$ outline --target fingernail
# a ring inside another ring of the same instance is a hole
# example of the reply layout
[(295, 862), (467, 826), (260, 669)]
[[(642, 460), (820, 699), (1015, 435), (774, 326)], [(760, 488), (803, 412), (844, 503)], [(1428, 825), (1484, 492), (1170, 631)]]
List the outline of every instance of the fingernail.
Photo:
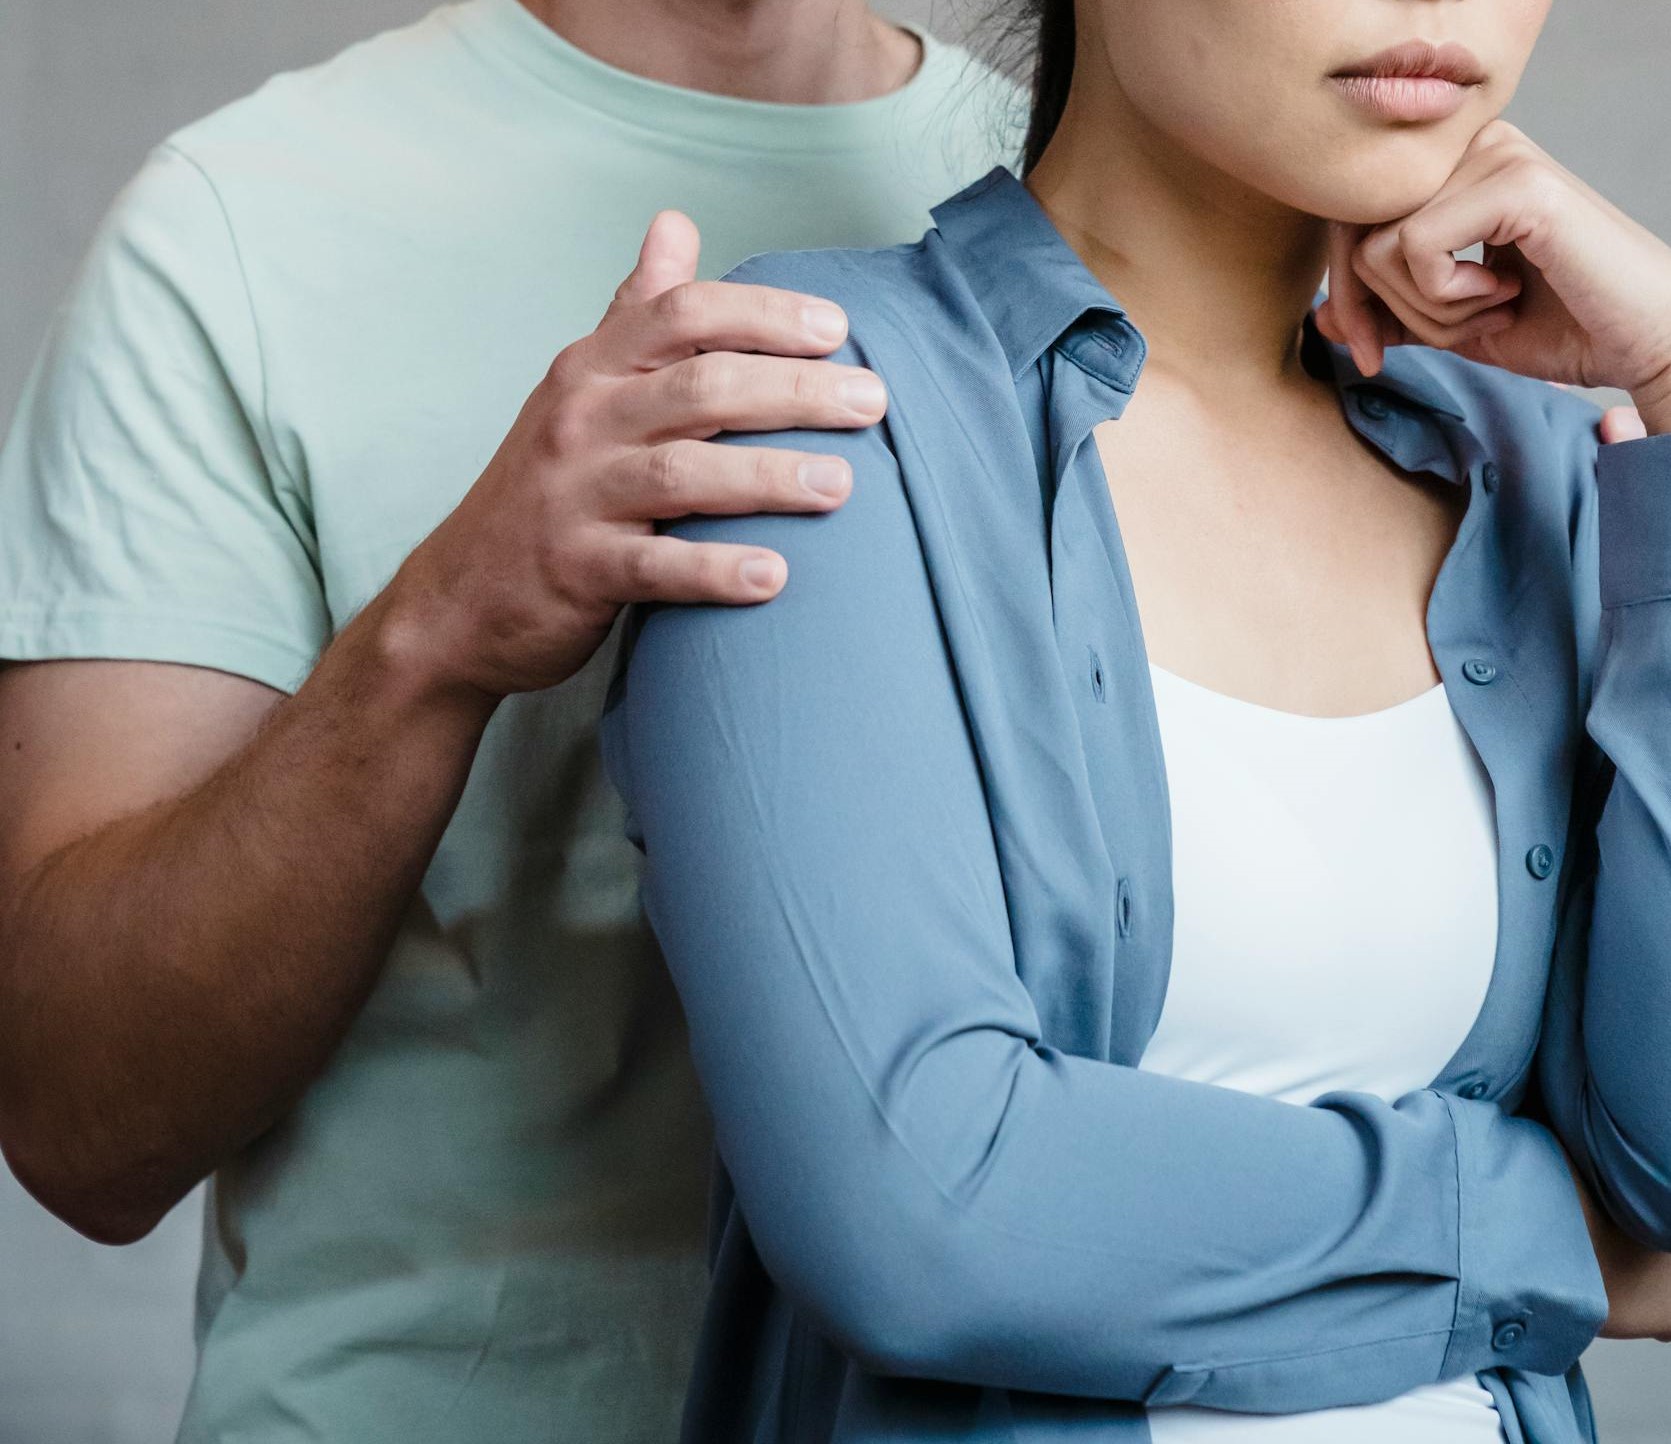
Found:
[(824, 498), (838, 497), (846, 492), (848, 485), (848, 468), (843, 462), (830, 458), (820, 458), (801, 463), (798, 469), (798, 478), (804, 487)]
[(818, 342), (832, 345), (840, 341), (846, 333), (846, 319), (843, 312), (834, 306), (820, 303), (806, 306), (802, 313), (803, 324), (808, 333)]
[(869, 415), (881, 412), (886, 406), (886, 391), (880, 380), (869, 373), (848, 377), (840, 383), (837, 393), (838, 399), (843, 406), (858, 414)]
[(758, 589), (770, 589), (776, 586), (779, 574), (777, 564), (773, 561), (762, 558), (750, 558), (740, 563), (739, 574), (745, 586)]

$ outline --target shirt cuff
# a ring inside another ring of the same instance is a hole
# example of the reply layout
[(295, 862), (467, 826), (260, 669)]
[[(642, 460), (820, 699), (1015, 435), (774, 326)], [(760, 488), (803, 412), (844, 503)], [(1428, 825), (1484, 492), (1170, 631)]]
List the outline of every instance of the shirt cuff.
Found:
[(1578, 1359), (1605, 1321), (1609, 1304), (1573, 1176), (1552, 1133), (1532, 1121), (1503, 1113), (1498, 1105), (1441, 1094), (1450, 1110), (1457, 1138), (1459, 1221), (1459, 1284), (1456, 1320), (1441, 1376), (1448, 1378), (1502, 1366), (1549, 1374), (1563, 1373)]
[(1671, 435), (1666, 435), (1601, 446), (1598, 461), (1598, 498), (1600, 525), (1601, 598), (1604, 609), (1671, 598)]

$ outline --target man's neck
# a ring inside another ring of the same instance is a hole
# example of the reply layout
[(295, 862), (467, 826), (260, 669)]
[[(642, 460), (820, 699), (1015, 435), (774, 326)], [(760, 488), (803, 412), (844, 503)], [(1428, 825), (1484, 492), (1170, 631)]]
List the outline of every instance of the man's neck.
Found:
[(910, 80), (921, 60), (921, 46), (914, 36), (869, 11), (863, 0), (519, 0), (527, 10), (569, 42), (607, 64), (665, 84), (739, 98), (790, 104), (829, 104), (865, 100), (888, 94)]

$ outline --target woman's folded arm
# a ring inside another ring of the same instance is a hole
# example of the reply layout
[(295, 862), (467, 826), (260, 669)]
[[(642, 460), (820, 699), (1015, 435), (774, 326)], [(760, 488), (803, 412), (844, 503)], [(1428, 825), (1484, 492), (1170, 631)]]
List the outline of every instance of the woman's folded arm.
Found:
[[(606, 756), (647, 856), (645, 903), (685, 1003), (696, 1058), (743, 1215), (775, 1282), (835, 1341), (875, 1371), (1029, 1390), (1276, 1413), (1370, 1401), (1497, 1364), (1561, 1372), (1582, 1352), (1606, 1312), (1599, 1274), (1567, 1165), (1550, 1132), (1491, 1105), (1420, 1090), (1394, 1103), (1343, 1092), (1307, 1108), (1053, 1051), (1017, 974), (987, 799), (906, 496), (882, 427), (727, 439), (844, 454), (856, 472), (852, 499), (830, 516), (688, 519), (674, 533), (768, 545), (788, 558), (789, 583), (775, 601), (753, 609), (655, 607), (635, 614), (603, 727)], [(835, 359), (864, 363), (850, 343)]]
[(1671, 436), (1602, 447), (1597, 481), (1601, 614), (1595, 681), (1586, 729), (1605, 757), (1610, 783), (1595, 831), (1596, 854), (1586, 942), (1570, 956), (1583, 958), (1581, 973), (1555, 979), (1543, 1053), (1542, 1086), (1550, 1115), (1606, 1210), (1633, 1237), (1652, 1248), (1671, 1250), (1671, 913)]

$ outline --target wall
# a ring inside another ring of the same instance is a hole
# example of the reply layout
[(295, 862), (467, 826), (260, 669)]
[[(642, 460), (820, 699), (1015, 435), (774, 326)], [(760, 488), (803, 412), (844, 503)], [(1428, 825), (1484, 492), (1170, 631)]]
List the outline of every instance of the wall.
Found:
[[(325, 56), (350, 40), (423, 12), (422, 0), (135, 0), (0, 0), (0, 417), (9, 417), (40, 334), (101, 211), (151, 143), (174, 127), (251, 88), (269, 73)], [(120, 1252), (89, 1245), (36, 1208), (0, 1169), (0, 1444), (164, 1444), (188, 1379), (191, 1276), (197, 1247), (196, 1198), (181, 1207), (146, 1243)], [(1671, 72), (1671, 7), (1645, 0), (1557, 0), (1549, 35), (1512, 116), (1567, 164), (1660, 234), (1671, 236), (1671, 168), (1666, 167), (1666, 75)], [(1671, 1439), (1671, 1355), (1653, 1344), (1600, 1344), (1588, 1358), (1605, 1444), (1660, 1444)], [(973, 9), (911, 1), (897, 9), (954, 35)]]

